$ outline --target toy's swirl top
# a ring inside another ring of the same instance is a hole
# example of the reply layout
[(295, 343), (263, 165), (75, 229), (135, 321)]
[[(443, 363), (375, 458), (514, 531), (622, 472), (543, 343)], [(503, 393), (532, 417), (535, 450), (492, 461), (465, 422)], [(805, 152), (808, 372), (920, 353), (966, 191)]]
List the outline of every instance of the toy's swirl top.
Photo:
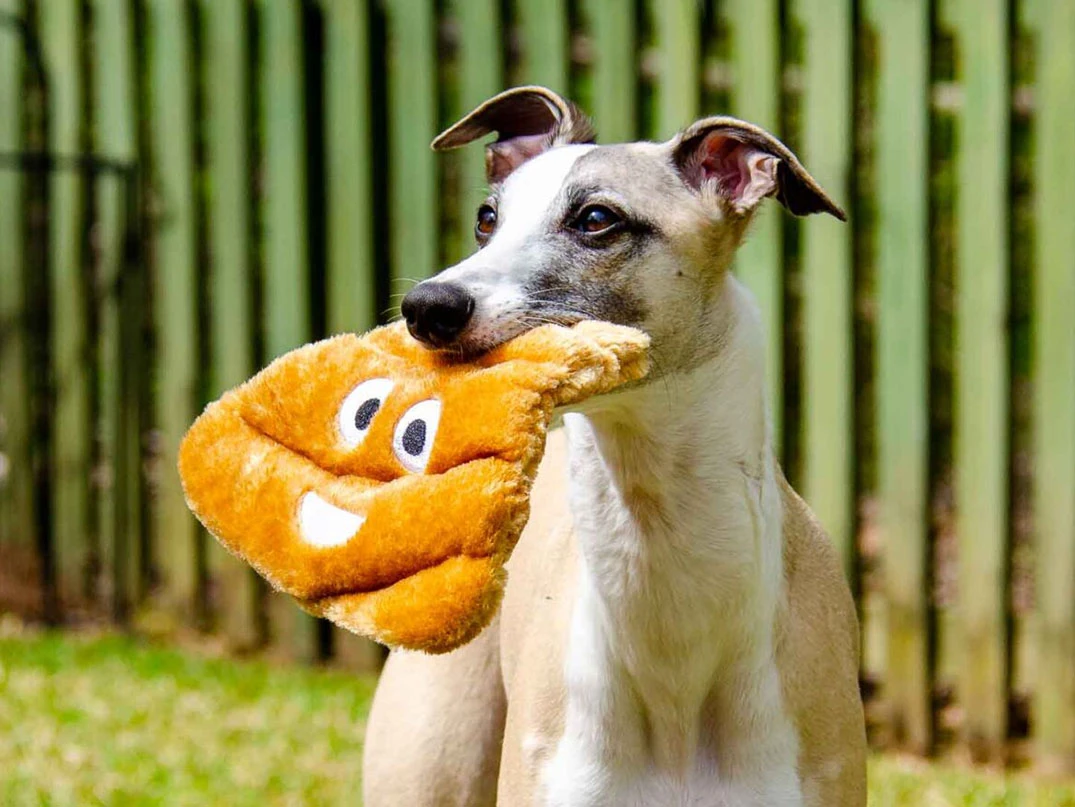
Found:
[(360, 336), (348, 334), (311, 344), (280, 357), (259, 374), (209, 406), (191, 428), (180, 447), (179, 466), (189, 506), (218, 540), (306, 609), (386, 644), (442, 652), (469, 641), (490, 621), (502, 596), (506, 561), (528, 518), (530, 487), (542, 455), (552, 410), (641, 378), (647, 371), (648, 336), (632, 328), (585, 321), (570, 328), (548, 325), (533, 330), (466, 363), (422, 348), (399, 322)]

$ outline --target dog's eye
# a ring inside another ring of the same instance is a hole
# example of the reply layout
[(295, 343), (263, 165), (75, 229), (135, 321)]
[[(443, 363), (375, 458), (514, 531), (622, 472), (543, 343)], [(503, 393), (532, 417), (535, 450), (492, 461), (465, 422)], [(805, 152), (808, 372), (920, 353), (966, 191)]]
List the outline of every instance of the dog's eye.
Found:
[(589, 205), (580, 212), (574, 223), (574, 227), (581, 232), (589, 234), (601, 233), (609, 230), (622, 221), (621, 217), (611, 209), (603, 205)]
[(414, 404), (401, 418), (397, 424), (393, 439), (393, 449), (397, 458), (405, 468), (413, 473), (423, 473), (427, 464), (432, 450), (441, 411), (441, 403), (433, 398)]
[(481, 241), (492, 235), (495, 230), (497, 223), (497, 214), (494, 208), (487, 204), (482, 204), (478, 210), (475, 231), (476, 238)]
[(343, 441), (350, 449), (360, 444), (368, 432), (373, 420), (393, 386), (393, 382), (386, 378), (376, 378), (363, 381), (344, 399), (337, 416), (337, 425)]

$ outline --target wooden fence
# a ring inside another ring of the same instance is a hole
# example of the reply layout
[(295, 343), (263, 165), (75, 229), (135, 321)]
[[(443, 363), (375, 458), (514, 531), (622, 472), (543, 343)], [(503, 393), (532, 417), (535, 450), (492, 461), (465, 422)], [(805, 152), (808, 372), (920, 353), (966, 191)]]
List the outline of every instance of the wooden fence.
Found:
[(860, 600), (864, 642), (863, 678), (874, 741), (922, 752), (967, 749), (978, 760), (1032, 759), (1045, 767), (1072, 768), (1075, 754), (1075, 0), (322, 0), (0, 0), (0, 568), (1, 602), (61, 621), (104, 612), (124, 624), (189, 624), (245, 647), (267, 644), (303, 658), (362, 657), (369, 649), (303, 616), (218, 549), (188, 514), (174, 470), (176, 443), (203, 404), (280, 353), (321, 334), (366, 329), (387, 316), (410, 283), (465, 255), (483, 179), (480, 148), (438, 157), (427, 146), (437, 130), (504, 85), (535, 81), (570, 94), (593, 114), (603, 141), (666, 137), (702, 114), (729, 111), (779, 132), (852, 215), (850, 227), (822, 217), (796, 222), (773, 206), (761, 215), (737, 268), (759, 299), (769, 337), (769, 373), (785, 468), (834, 536)]

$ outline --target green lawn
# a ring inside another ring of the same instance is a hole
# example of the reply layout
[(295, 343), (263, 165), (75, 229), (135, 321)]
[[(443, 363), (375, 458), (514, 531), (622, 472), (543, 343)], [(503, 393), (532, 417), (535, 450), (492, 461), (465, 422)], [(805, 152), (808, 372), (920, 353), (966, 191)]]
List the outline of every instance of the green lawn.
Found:
[[(355, 805), (359, 794), (362, 723), (373, 688), (370, 680), (335, 671), (274, 666), (264, 662), (219, 659), (151, 646), (116, 636), (86, 638), (46, 634), (0, 638), (0, 805), (234, 805)], [(871, 769), (871, 807), (985, 805), (1075, 806), (1075, 788), (1050, 788), (1030, 781), (926, 766), (912, 761), (877, 759)]]
[(57, 635), (0, 640), (0, 805), (251, 805), (353, 805), (359, 801), (362, 729), (374, 682), (344, 673), (211, 658), (147, 646), (126, 638), (109, 637), (86, 640)]

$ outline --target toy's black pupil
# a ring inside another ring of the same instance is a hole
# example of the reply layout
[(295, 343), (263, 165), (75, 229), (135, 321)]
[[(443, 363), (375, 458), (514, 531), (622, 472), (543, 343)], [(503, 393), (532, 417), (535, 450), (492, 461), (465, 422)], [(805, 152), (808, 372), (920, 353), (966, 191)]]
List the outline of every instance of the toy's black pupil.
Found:
[(355, 416), (355, 425), (358, 430), (362, 431), (368, 428), (373, 418), (379, 410), (381, 403), (379, 399), (372, 398), (365, 401), (357, 410)]
[(409, 455), (417, 457), (421, 454), (424, 448), (426, 439), (426, 424), (424, 420), (416, 419), (407, 426), (402, 437), (402, 444), (403, 448)]

